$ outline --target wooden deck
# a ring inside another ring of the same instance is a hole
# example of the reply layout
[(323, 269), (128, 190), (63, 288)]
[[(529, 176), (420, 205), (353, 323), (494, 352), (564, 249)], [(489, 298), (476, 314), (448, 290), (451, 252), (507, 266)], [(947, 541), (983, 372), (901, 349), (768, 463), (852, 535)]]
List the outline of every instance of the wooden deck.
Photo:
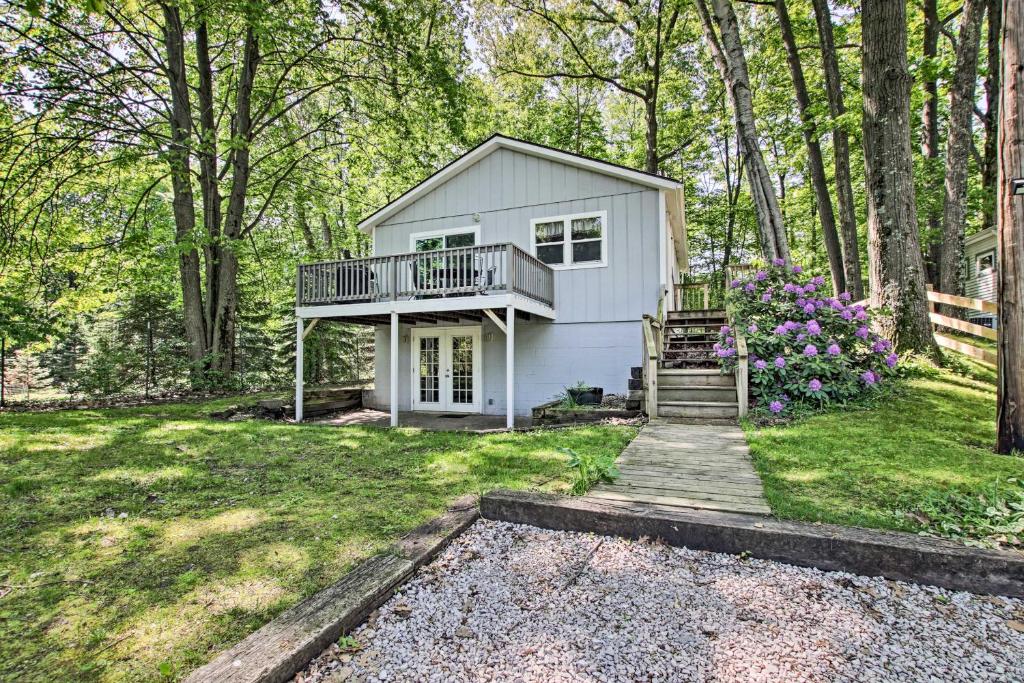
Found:
[(737, 426), (686, 425), (655, 422), (645, 426), (637, 437), (623, 452), (617, 462), (621, 475), (614, 483), (598, 485), (587, 497), (612, 503), (664, 507), (683, 507), (770, 515), (770, 509), (764, 497), (761, 481), (754, 470), (742, 430)]

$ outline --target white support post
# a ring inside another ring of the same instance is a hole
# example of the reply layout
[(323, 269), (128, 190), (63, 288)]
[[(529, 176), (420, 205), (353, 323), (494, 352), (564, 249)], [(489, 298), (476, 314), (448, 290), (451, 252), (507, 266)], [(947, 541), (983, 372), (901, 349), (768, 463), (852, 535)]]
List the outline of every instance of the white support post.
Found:
[(506, 330), (506, 425), (509, 430), (514, 429), (515, 401), (515, 381), (514, 370), (515, 362), (514, 355), (515, 347), (514, 343), (515, 329), (515, 307), (509, 304), (506, 308), (506, 318), (505, 322)]
[(399, 406), (398, 400), (399, 346), (399, 317), (397, 312), (391, 312), (390, 317), (390, 423), (391, 427), (398, 427)]
[(302, 422), (303, 418), (303, 400), (304, 388), (303, 365), (303, 354), (304, 322), (302, 318), (297, 318), (296, 325), (296, 344), (295, 367), (295, 422)]

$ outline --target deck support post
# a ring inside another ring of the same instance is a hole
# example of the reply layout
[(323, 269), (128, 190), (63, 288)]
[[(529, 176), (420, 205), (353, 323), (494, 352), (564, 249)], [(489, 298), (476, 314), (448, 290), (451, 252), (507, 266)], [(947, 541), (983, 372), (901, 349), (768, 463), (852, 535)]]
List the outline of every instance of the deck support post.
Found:
[(304, 384), (303, 367), (304, 363), (303, 356), (304, 322), (301, 317), (297, 317), (296, 322), (296, 343), (295, 366), (295, 407), (294, 416), (297, 423), (302, 422), (303, 418), (303, 406)]
[(514, 429), (515, 403), (515, 379), (514, 372), (515, 360), (514, 356), (515, 316), (515, 307), (509, 304), (506, 309), (506, 317), (505, 321), (506, 331), (506, 425), (509, 430)]
[(399, 314), (393, 310), (390, 315), (390, 394), (390, 424), (393, 428), (398, 426), (398, 421), (399, 411), (398, 407), (399, 337)]

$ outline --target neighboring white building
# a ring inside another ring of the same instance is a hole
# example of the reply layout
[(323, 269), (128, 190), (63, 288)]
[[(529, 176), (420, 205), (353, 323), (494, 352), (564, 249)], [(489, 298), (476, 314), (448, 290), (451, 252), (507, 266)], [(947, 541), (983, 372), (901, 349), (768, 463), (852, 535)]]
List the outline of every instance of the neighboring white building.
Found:
[(683, 193), (678, 181), (496, 134), (360, 222), (359, 227), (373, 236), (373, 257), (300, 266), (297, 296), (299, 355), (296, 397), (301, 397), (301, 338), (308, 321), (323, 318), (376, 326), (375, 407), (390, 410), (396, 425), (399, 409), (507, 415), (508, 423), (580, 380), (613, 393), (626, 393), (631, 367), (642, 365), (642, 317), (653, 314), (687, 267)]
[[(994, 302), (997, 300), (997, 275), (996, 234), (994, 226), (977, 233), (966, 239), (964, 247), (965, 261), (964, 292), (967, 297), (976, 298)], [(996, 314), (970, 310), (966, 312), (966, 316), (970, 321), (992, 327), (996, 327)]]

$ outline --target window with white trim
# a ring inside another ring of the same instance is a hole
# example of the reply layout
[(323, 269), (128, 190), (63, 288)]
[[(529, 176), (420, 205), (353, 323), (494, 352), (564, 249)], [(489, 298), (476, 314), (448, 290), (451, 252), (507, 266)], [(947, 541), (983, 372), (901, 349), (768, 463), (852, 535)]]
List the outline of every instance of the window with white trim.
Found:
[(606, 211), (536, 219), (531, 221), (531, 241), (534, 255), (543, 262), (556, 269), (594, 267), (606, 265)]

